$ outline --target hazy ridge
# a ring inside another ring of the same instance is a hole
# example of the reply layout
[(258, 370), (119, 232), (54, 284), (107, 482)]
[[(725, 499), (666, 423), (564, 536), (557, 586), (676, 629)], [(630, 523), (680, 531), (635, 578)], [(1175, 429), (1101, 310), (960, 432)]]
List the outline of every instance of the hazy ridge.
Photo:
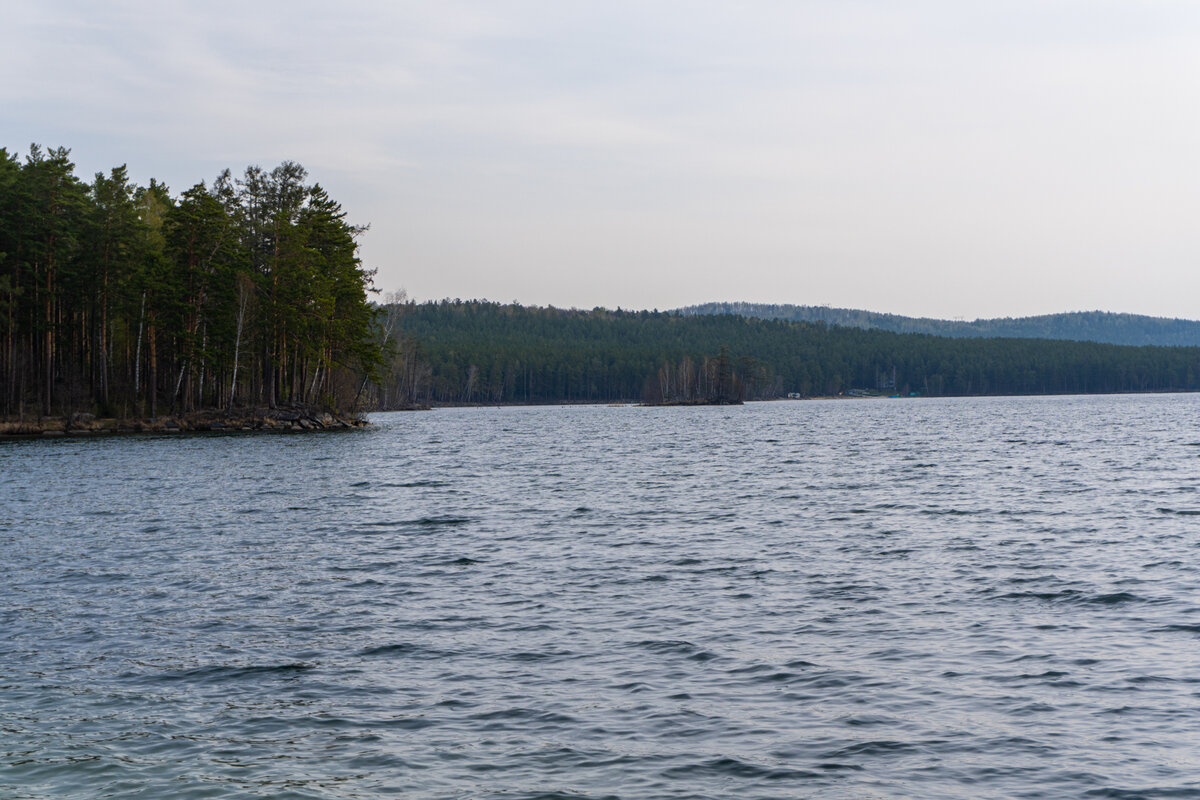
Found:
[(822, 306), (736, 302), (713, 302), (676, 309), (678, 313), (687, 316), (731, 314), (753, 318), (825, 323), (831, 325), (905, 333), (917, 333), (956, 338), (1033, 338), (1092, 342), (1123, 345), (1200, 346), (1200, 321), (1098, 311), (1072, 312), (1028, 317), (981, 319), (970, 321), (910, 317), (864, 310)]

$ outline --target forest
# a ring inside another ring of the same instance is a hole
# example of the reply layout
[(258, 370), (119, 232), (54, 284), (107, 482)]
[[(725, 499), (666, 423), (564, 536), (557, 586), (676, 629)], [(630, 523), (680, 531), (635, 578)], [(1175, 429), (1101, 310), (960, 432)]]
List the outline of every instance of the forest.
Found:
[(162, 182), (134, 185), (124, 165), (85, 181), (76, 176), (69, 149), (33, 146), (23, 159), (0, 148), (0, 417), (61, 416), (81, 411), (116, 417), (151, 417), (200, 409), (308, 404), (332, 410), (350, 408), (379, 359), (373, 324), (375, 310), (366, 298), (373, 277), (359, 262), (356, 239), (362, 229), (347, 222), (341, 206), (297, 164), (287, 161), (268, 171), (252, 165), (237, 179), (227, 169), (209, 184), (200, 182), (175, 195)]
[(389, 370), (376, 398), (382, 408), (418, 403), (546, 403), (681, 399), (713, 374), (713, 366), (724, 351), (742, 399), (765, 399), (789, 395), (828, 396), (851, 392), (936, 396), (1194, 391), (1200, 388), (1200, 347), (1121, 346), (1088, 342), (1003, 338), (952, 338), (728, 315), (686, 316), (675, 312), (563, 309), (447, 299), (436, 303), (398, 303), (385, 307), (394, 340), (399, 341), (405, 368)]

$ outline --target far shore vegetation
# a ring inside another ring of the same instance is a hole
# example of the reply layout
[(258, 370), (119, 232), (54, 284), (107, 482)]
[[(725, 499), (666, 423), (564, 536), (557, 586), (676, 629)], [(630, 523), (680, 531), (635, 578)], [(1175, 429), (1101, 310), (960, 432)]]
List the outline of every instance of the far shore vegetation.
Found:
[[(446, 300), (428, 303), (403, 303), (385, 306), (393, 340), (401, 343), (406, 369), (390, 371), (378, 390), (379, 407), (388, 408), (399, 398), (403, 404), (474, 404), (616, 402), (684, 402), (705, 397), (716, 383), (714, 370), (726, 373), (740, 400), (830, 396), (950, 396), (1066, 394), (1197, 391), (1200, 387), (1200, 347), (1127, 346), (1063, 340), (1000, 338), (948, 338), (791, 321), (755, 319), (732, 314), (684, 315), (677, 312), (561, 309), (480, 301)], [(725, 367), (715, 368), (723, 354)]]

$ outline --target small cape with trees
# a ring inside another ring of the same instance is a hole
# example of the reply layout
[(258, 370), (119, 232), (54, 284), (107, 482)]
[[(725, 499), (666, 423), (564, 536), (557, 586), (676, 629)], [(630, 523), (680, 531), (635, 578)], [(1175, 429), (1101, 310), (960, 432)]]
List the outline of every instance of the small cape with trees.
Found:
[(226, 169), (210, 184), (199, 182), (175, 197), (164, 184), (134, 185), (124, 165), (85, 182), (76, 177), (68, 149), (33, 146), (23, 160), (0, 148), (0, 418), (21, 423), (31, 419), (88, 420), (109, 418), (153, 424), (163, 418), (222, 425), (221, 414), (240, 427), (248, 420), (316, 421), (328, 418), (350, 423), (359, 407), (365, 381), (379, 365), (379, 348), (372, 330), (375, 311), (367, 299), (372, 277), (357, 255), (357, 236), (365, 229), (348, 223), (341, 206), (294, 161), (268, 170), (252, 165), (237, 179)]
[(666, 363), (659, 367), (655, 375), (646, 380), (643, 392), (643, 405), (741, 405), (747, 388), (745, 378), (753, 374), (755, 365), (752, 359), (746, 359), (740, 370), (736, 368), (727, 347), (722, 346), (717, 356), (710, 358), (705, 356), (698, 364), (689, 356), (685, 356), (676, 364)]

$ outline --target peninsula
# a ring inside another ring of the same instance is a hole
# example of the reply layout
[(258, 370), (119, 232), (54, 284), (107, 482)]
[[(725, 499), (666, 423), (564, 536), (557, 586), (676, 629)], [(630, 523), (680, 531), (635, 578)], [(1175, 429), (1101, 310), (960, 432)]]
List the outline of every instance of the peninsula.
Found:
[(372, 274), (361, 265), (356, 238), (363, 228), (348, 223), (341, 206), (294, 161), (267, 170), (251, 165), (236, 179), (229, 170), (176, 194), (154, 179), (144, 186), (134, 185), (124, 164), (87, 182), (77, 177), (67, 149), (34, 146), (23, 159), (0, 150), (0, 432), (79, 433), (131, 430), (302, 429), (357, 424), (364, 384), (379, 362), (379, 345), (374, 336), (374, 308), (366, 301)]

